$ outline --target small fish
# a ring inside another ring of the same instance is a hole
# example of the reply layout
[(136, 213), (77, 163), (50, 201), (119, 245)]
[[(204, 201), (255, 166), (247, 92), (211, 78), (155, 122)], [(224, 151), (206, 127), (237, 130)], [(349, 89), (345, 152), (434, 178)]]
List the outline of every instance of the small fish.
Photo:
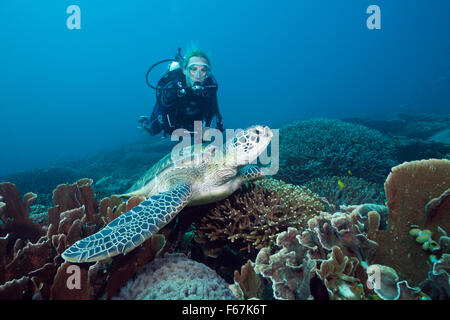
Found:
[(352, 174), (351, 170), (348, 170), (348, 174), (351, 175), (352, 175)]
[(344, 187), (344, 183), (340, 180), (338, 180), (338, 184), (341, 189)]
[(353, 141), (352, 139), (353, 143), (358, 143), (358, 139), (353, 139)]

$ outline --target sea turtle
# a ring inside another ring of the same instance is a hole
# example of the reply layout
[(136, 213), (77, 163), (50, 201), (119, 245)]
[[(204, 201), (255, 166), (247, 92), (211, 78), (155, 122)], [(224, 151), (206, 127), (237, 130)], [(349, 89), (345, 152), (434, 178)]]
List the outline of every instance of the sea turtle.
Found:
[(129, 193), (123, 195), (128, 197), (136, 195), (143, 195), (147, 199), (131, 210), (119, 216), (98, 232), (76, 242), (63, 252), (62, 256), (66, 261), (80, 263), (102, 260), (120, 254), (125, 254), (134, 249), (172, 220), (184, 207), (214, 202), (226, 198), (240, 187), (242, 183), (264, 177), (263, 169), (251, 163), (265, 150), (272, 138), (272, 132), (268, 127), (257, 125), (244, 130), (240, 130), (220, 148), (212, 145), (200, 148), (200, 152), (191, 153), (186, 151), (194, 150), (196, 146), (183, 148), (182, 156), (177, 158), (170, 154), (164, 157), (136, 182)]

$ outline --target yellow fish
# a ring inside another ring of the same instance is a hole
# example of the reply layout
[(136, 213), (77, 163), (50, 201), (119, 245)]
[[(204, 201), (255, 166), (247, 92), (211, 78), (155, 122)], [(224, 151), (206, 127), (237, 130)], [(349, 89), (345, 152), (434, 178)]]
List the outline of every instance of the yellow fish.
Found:
[(352, 175), (352, 174), (351, 170), (348, 170), (348, 174), (351, 175)]
[(352, 140), (354, 143), (358, 143), (358, 139), (354, 139)]
[(344, 187), (344, 183), (340, 180), (338, 180), (338, 184), (341, 189)]

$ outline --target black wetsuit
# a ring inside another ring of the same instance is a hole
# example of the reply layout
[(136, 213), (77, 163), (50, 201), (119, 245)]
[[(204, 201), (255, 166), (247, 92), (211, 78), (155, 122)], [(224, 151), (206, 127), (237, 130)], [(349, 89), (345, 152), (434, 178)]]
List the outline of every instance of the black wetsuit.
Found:
[(211, 74), (202, 84), (205, 88), (199, 94), (195, 94), (193, 90), (187, 87), (185, 77), (181, 69), (177, 69), (167, 73), (159, 81), (157, 87), (164, 89), (171, 88), (168, 90), (157, 90), (155, 106), (148, 122), (144, 124), (144, 127), (150, 134), (155, 135), (162, 131), (166, 134), (170, 134), (176, 129), (183, 128), (193, 132), (194, 126), (194, 121), (203, 121), (203, 126), (210, 127), (213, 118), (216, 116), (217, 128), (223, 131), (222, 124), (222, 118), (219, 112), (217, 98), (217, 91), (218, 87), (215, 79)]

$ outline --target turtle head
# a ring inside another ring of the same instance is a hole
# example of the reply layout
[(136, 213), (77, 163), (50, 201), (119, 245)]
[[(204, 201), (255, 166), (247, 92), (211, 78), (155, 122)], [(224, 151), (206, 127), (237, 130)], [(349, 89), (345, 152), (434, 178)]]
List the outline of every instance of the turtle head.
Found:
[(269, 127), (258, 125), (249, 127), (245, 130), (240, 130), (236, 132), (235, 136), (226, 143), (226, 163), (232, 166), (241, 167), (249, 164), (256, 160), (259, 155), (264, 151), (270, 142), (273, 134)]

